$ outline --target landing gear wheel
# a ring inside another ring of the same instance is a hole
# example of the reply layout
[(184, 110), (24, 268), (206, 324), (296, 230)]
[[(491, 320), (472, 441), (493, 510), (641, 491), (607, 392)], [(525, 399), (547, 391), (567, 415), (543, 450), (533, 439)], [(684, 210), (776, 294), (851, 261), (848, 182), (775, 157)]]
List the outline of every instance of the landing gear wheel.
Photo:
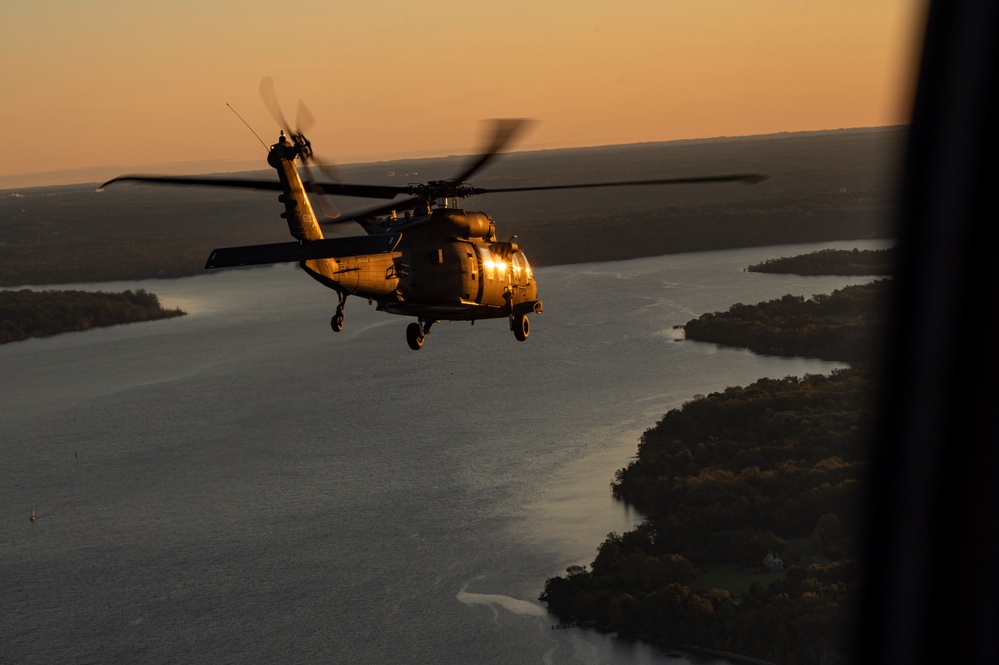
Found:
[(415, 322), (408, 325), (406, 332), (407, 341), (411, 349), (416, 350), (420, 350), (424, 344), (425, 338), (421, 325)]
[(530, 331), (530, 324), (527, 315), (521, 314), (520, 315), (516, 315), (511, 318), (511, 324), (515, 337), (519, 341), (524, 341), (528, 338)]
[(343, 329), (344, 321), (344, 316), (343, 311), (347, 297), (347, 293), (337, 292), (339, 302), (336, 308), (335, 313), (330, 322), (332, 330), (335, 332), (339, 332)]

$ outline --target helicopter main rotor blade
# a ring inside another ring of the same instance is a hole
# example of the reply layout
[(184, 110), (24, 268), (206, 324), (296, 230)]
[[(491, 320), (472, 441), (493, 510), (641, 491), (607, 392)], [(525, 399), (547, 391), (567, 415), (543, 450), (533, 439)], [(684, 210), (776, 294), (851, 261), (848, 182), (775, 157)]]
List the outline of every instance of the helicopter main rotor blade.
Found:
[(492, 137), (490, 142), (477, 157), (467, 164), (461, 172), (451, 180), (457, 182), (462, 182), (481, 169), (498, 156), (508, 144), (531, 123), (526, 119), (520, 118), (511, 118), (509, 119), (498, 119), (493, 121)]
[[(596, 183), (583, 183), (560, 185), (516, 187), (510, 188), (469, 188), (464, 192), (459, 194), (463, 197), (483, 194), (590, 188), (630, 186), (697, 184), (727, 182), (742, 182), (748, 184), (756, 184), (769, 178), (768, 176), (757, 174), (729, 174), (725, 175), (626, 181), (620, 181)], [(326, 222), (325, 223), (343, 223), (353, 221), (362, 221), (382, 216), (392, 212), (412, 209), (422, 202), (426, 204), (426, 197), (417, 196)]]
[(657, 179), (632, 181), (622, 181), (595, 183), (585, 183), (558, 185), (517, 187), (509, 188), (472, 188), (471, 193), (475, 195), (498, 193), (536, 191), (610, 187), (627, 186), (694, 184), (725, 182), (743, 182), (747, 184), (758, 184), (769, 177), (758, 174), (733, 174), (728, 175)]
[[(453, 178), (447, 181), (440, 181), (431, 186), (412, 185), (400, 186), (365, 185), (342, 183), (334, 185), (322, 185), (331, 193), (361, 197), (391, 199), (401, 194), (422, 194), (416, 201), (421, 200), (425, 201), (442, 196), (452, 196), (456, 185), (460, 185), (463, 181), (482, 168), (499, 155), (506, 146), (530, 123), (527, 119), (494, 119), (490, 143)], [(412, 207), (412, 201), (408, 201), (374, 209), (385, 211), (380, 214)], [(336, 221), (347, 221), (353, 218), (342, 218)]]
[(103, 189), (112, 183), (129, 181), (162, 184), (206, 186), (268, 190), (280, 190), (282, 185), (278, 181), (231, 178), (218, 178), (191, 176), (166, 176), (133, 174), (116, 177), (100, 185), (98, 189)]
[(402, 211), (412, 209), (421, 203), (426, 203), (422, 197), (412, 197), (403, 200), (334, 219), (320, 221), (320, 225), (327, 225), (338, 224), (355, 221), (362, 223), (391, 213), (395, 211)]
[[(253, 189), (272, 191), (279, 191), (283, 188), (278, 180), (258, 180), (234, 178), (221, 178), (190, 176), (165, 176), (136, 174), (116, 177), (100, 185), (99, 190), (117, 182), (130, 181), (157, 184), (185, 185)], [(390, 187), (333, 183), (319, 183), (308, 181), (303, 183), (304, 188), (310, 193), (370, 198), (391, 199), (408, 190)]]
[[(630, 186), (694, 184), (729, 182), (742, 182), (746, 184), (758, 184), (769, 177), (761, 174), (728, 174), (724, 175), (657, 179), (630, 181), (620, 181), (589, 183), (577, 183), (561, 185), (531, 186), (504, 188), (483, 188), (462, 186), (460, 179), (447, 181), (437, 186), (426, 186), (426, 191), (432, 194), (422, 196), (425, 199), (440, 196), (457, 196), (461, 197), (483, 194), (589, 188)], [(369, 198), (379, 198), (390, 199), (400, 194), (424, 193), (419, 185), (397, 186), (369, 185), (342, 183), (321, 184), (328, 193)], [(387, 205), (385, 209), (391, 211), (392, 207)]]

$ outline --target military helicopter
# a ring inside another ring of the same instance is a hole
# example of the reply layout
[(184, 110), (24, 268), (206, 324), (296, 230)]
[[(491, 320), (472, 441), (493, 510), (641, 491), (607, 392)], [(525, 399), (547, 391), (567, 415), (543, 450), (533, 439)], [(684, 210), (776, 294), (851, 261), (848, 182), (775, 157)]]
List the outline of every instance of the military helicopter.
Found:
[[(757, 183), (766, 177), (752, 174), (485, 189), (471, 186), (465, 181), (492, 161), (527, 124), (523, 119), (494, 120), (491, 142), (452, 178), (402, 186), (350, 184), (340, 182), (328, 166), (318, 163), (301, 125), (311, 123), (311, 114), (300, 104), (297, 130), (289, 128), (266, 79), (260, 89), (281, 129), (279, 140), (268, 148), (267, 162), (277, 173), (277, 181), (208, 177), (127, 175), (114, 178), (100, 187), (123, 181), (184, 185), (247, 188), (280, 191), (278, 199), (286, 209), (280, 216), (286, 220), (293, 242), (213, 249), (204, 268), (211, 269), (290, 262), (297, 263), (308, 275), (337, 293), (339, 301), (330, 323), (334, 332), (343, 330), (345, 304), (351, 294), (375, 303), (380, 311), (417, 318), (406, 328), (406, 340), (413, 350), (421, 349), (434, 324), (442, 320), (475, 322), (480, 319), (507, 319), (516, 340), (525, 341), (531, 331), (528, 316), (543, 310), (533, 269), (517, 243), (498, 241), (494, 221), (488, 213), (460, 210), (458, 199), (484, 194), (582, 188), (729, 182)], [(320, 222), (310, 202), (309, 193), (325, 197), (337, 195), (391, 200), (386, 204), (344, 216), (327, 205), (328, 220)], [(321, 225), (356, 222), (368, 233), (364, 236), (325, 238)], [(310, 165), (317, 165), (327, 181), (314, 181)], [(296, 164), (301, 161), (308, 179), (302, 180)]]

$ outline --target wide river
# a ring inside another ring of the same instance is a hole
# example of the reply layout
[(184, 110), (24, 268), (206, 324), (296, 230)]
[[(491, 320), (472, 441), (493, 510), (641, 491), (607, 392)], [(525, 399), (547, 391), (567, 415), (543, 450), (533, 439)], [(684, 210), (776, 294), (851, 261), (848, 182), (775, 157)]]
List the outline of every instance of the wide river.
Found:
[[(640, 433), (690, 398), (768, 377), (830, 372), (838, 363), (761, 356), (704, 343), (678, 342), (673, 326), (709, 312), (794, 294), (811, 296), (872, 278), (808, 278), (743, 272), (750, 263), (832, 247), (884, 247), (884, 241), (746, 249), (547, 268), (536, 271), (546, 312), (533, 318), (530, 339), (517, 343), (504, 321), (437, 324), (422, 351), (412, 352), (404, 341), (407, 319), (380, 313), (361, 299), (348, 300), (345, 331), (334, 335), (327, 325), (337, 299), (293, 266), (234, 271), (183, 279), (59, 287), (117, 291), (144, 288), (190, 315), (166, 321), (123, 326), (0, 345), (0, 661), (12, 663), (369, 663), (661, 664), (662, 651), (584, 629), (551, 630), (557, 621), (537, 599), (546, 579), (574, 564), (589, 564), (607, 533), (627, 531), (642, 518), (610, 497), (612, 475), (635, 454)], [(727, 660), (684, 653), (674, 663), (723, 663)]]

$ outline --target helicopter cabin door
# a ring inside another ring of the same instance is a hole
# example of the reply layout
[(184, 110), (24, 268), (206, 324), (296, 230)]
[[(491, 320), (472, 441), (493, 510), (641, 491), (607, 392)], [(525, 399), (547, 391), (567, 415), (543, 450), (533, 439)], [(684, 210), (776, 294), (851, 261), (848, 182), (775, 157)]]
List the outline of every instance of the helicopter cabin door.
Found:
[(464, 243), (459, 249), (459, 255), (461, 263), (462, 277), (462, 292), (461, 296), (465, 301), (480, 302), (482, 284), (480, 270), (480, 262), (475, 250), (475, 245), (471, 243)]
[(448, 243), (427, 248), (426, 255), (429, 260), (426, 264), (422, 274), (423, 278), (418, 283), (414, 282), (418, 287), (418, 297), (430, 300), (447, 300), (462, 296), (465, 292), (463, 275), (466, 263), (464, 243)]

